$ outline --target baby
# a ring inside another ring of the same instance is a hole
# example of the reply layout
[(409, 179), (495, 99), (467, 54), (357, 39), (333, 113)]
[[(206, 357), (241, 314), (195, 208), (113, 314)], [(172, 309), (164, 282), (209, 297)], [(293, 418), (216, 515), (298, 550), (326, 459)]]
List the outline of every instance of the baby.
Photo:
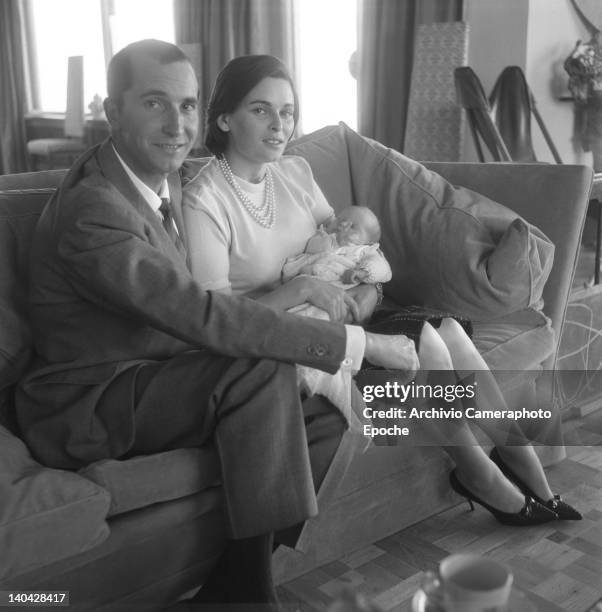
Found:
[(377, 283), (388, 282), (392, 276), (390, 267), (379, 248), (381, 229), (378, 219), (367, 206), (349, 206), (320, 227), (316, 233), (307, 243), (303, 253), (289, 258), (285, 261), (282, 272), (282, 281), (285, 282), (300, 274), (314, 276), (346, 289), (362, 283)]
[[(344, 209), (320, 228), (308, 241), (302, 254), (287, 258), (282, 269), (282, 281), (285, 282), (298, 275), (314, 276), (346, 289), (353, 287), (361, 283), (375, 283), (388, 282), (392, 275), (391, 268), (379, 248), (381, 230), (379, 220), (369, 208), (362, 206), (351, 206)], [(324, 396), (340, 409), (353, 431), (363, 431), (362, 425), (367, 423), (362, 415), (354, 412), (351, 405), (351, 374), (343, 369), (333, 375), (303, 366), (297, 366), (299, 385), (311, 395), (318, 393)], [(328, 319), (328, 313), (312, 304), (302, 304), (289, 310), (300, 315)]]

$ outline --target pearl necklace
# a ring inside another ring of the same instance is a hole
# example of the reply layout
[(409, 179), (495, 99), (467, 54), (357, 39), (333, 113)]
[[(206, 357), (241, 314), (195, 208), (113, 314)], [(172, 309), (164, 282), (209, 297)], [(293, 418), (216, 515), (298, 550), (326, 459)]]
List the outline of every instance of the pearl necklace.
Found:
[(224, 155), (217, 158), (221, 170), (230, 186), (232, 187), (243, 206), (255, 221), (264, 228), (269, 229), (273, 227), (275, 220), (275, 203), (272, 173), (269, 166), (267, 166), (265, 177), (265, 192), (263, 206), (258, 206), (244, 193), (236, 180), (228, 162)]

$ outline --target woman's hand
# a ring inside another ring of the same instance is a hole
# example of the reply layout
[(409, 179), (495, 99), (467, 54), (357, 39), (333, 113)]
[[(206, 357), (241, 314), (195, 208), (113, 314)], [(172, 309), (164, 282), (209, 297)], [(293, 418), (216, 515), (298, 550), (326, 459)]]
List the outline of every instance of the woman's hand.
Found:
[(403, 335), (389, 335), (377, 334), (366, 332), (366, 339), (365, 358), (374, 365), (389, 369), (403, 370), (415, 374), (420, 366), (415, 347), (414, 341)]
[(359, 312), (359, 317), (356, 319), (346, 321), (348, 322), (362, 324), (368, 320), (372, 315), (377, 304), (378, 298), (378, 293), (375, 286), (371, 284), (361, 284), (346, 291), (357, 303)]

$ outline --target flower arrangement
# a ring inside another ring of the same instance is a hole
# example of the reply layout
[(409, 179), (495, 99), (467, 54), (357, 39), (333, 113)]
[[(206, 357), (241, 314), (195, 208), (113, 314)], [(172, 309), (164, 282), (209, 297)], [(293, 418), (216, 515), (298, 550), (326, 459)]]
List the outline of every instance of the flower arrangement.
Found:
[(602, 92), (602, 32), (597, 32), (591, 40), (587, 42), (578, 41), (571, 55), (565, 60), (564, 67), (569, 76), (569, 88), (576, 102), (586, 104), (591, 101), (592, 97), (596, 97), (596, 92)]
[(569, 89), (575, 101), (575, 137), (585, 151), (592, 151), (594, 160), (594, 167), (598, 172), (602, 172), (602, 32), (598, 30), (589, 42), (578, 41), (574, 50), (564, 63), (564, 67), (569, 76)]

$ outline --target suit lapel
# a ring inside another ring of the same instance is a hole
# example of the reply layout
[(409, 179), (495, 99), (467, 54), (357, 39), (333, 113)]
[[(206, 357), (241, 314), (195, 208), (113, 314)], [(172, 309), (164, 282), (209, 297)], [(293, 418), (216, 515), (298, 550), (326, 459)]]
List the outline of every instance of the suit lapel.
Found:
[(142, 195), (131, 181), (115, 153), (112, 143), (110, 140), (105, 141), (99, 150), (97, 158), (102, 173), (107, 179), (138, 212), (148, 219), (155, 219), (160, 225), (160, 222)]
[[(105, 177), (139, 213), (156, 226), (158, 233), (165, 236), (165, 242), (179, 254), (182, 258), (186, 259), (186, 252), (180, 253), (168, 235), (164, 232), (161, 221), (151, 208), (148, 203), (130, 179), (116, 155), (110, 138), (100, 146), (97, 157), (101, 172)], [(181, 202), (181, 184), (179, 174), (175, 172), (168, 176), (169, 191), (176, 224), (182, 242), (186, 248)]]

